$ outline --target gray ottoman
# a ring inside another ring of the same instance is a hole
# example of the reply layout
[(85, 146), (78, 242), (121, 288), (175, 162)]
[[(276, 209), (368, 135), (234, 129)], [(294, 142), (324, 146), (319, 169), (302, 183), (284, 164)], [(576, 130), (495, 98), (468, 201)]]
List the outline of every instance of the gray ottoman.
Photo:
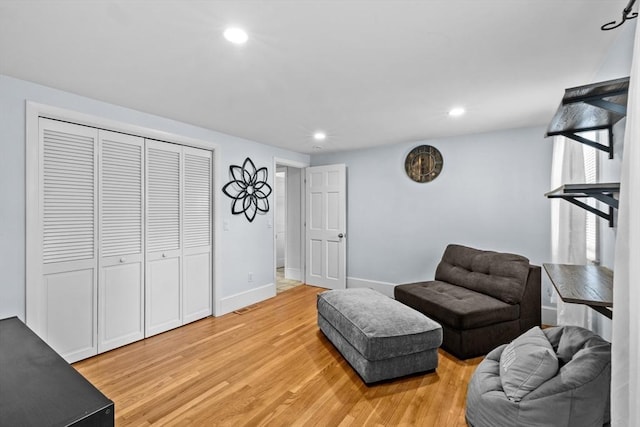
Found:
[(371, 383), (436, 369), (438, 364), (438, 348), (442, 342), (442, 329), (440, 325), (419, 312), (393, 299), (367, 288), (353, 288), (355, 289), (331, 290), (319, 294), (317, 299), (318, 325), (320, 329), (339, 351), (366, 383)]

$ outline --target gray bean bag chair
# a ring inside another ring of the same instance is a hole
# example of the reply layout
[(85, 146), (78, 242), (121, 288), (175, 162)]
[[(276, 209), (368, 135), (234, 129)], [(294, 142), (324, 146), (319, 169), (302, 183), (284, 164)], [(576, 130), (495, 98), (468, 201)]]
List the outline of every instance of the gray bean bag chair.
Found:
[(509, 344), (499, 346), (488, 354), (475, 371), (468, 386), (466, 409), (467, 424), (473, 427), (526, 426), (583, 427), (607, 425), (610, 420), (611, 347), (609, 343), (589, 330), (573, 326), (562, 326), (544, 329), (533, 328)]

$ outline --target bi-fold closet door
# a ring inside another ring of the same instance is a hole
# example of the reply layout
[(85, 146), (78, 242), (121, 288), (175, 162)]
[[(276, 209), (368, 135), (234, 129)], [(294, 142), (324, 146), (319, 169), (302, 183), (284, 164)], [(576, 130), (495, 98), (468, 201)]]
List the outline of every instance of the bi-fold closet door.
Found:
[(212, 256), (212, 207), (211, 200), (212, 152), (94, 128), (41, 118), (39, 122), (39, 217), (37, 234), (42, 236), (39, 249), (41, 278), (36, 285), (36, 292), (27, 292), (27, 323), (70, 363), (121, 346), (207, 316), (211, 314)]
[(146, 146), (147, 154), (147, 189), (146, 193), (147, 203), (146, 213), (147, 223), (146, 284), (146, 335), (150, 336), (182, 325), (181, 302), (182, 236), (181, 230), (182, 204), (181, 185), (183, 181), (182, 147), (172, 144), (156, 141), (148, 141)]
[(39, 211), (35, 234), (38, 239), (36, 250), (38, 272), (27, 297), (27, 325), (70, 362), (88, 357), (98, 352), (97, 338), (98, 248), (98, 202), (97, 198), (98, 174), (98, 131), (94, 129), (40, 118), (39, 126), (37, 207)]
[(144, 213), (144, 148), (145, 142), (143, 138), (102, 130), (98, 130), (99, 148), (99, 207), (98, 318), (98, 352), (106, 351), (144, 338), (144, 230), (145, 226)]
[(211, 190), (212, 155), (210, 151), (176, 145), (164, 142), (148, 140), (146, 144), (147, 196), (146, 216), (147, 220), (146, 284), (146, 336), (157, 334), (211, 314), (212, 252), (211, 221), (212, 217)]

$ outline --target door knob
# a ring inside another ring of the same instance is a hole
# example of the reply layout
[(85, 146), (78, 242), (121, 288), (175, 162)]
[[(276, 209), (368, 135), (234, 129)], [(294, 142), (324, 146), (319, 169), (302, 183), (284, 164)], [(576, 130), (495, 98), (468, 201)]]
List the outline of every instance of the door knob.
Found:
[(125, 257), (121, 257), (119, 261), (121, 262), (119, 263), (124, 263), (126, 261)]
[(343, 235), (345, 234), (341, 233), (337, 235), (339, 236), (338, 237), (341, 239), (345, 236)]

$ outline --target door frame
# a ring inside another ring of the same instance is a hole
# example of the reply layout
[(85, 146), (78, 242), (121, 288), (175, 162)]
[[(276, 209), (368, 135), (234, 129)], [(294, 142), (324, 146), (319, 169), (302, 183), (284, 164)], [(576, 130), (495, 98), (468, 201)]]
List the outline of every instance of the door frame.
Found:
[(217, 183), (222, 182), (221, 167), (220, 145), (212, 141), (208, 141), (102, 117), (27, 100), (25, 113), (26, 169), (25, 202), (26, 208), (25, 229), (26, 227), (25, 256), (25, 321), (41, 325), (44, 319), (40, 319), (40, 313), (30, 308), (26, 301), (39, 299), (38, 279), (43, 275), (39, 265), (40, 239), (37, 226), (41, 220), (38, 194), (41, 172), (40, 168), (41, 160), (39, 154), (39, 117), (68, 122), (106, 130), (139, 136), (148, 139), (157, 140), (211, 151), (213, 156), (212, 193), (213, 214), (212, 219), (213, 246), (212, 251), (212, 315), (216, 316), (220, 311), (220, 275), (217, 251), (221, 246), (219, 229), (222, 231), (220, 209), (220, 192), (216, 191)]
[[(275, 173), (278, 165), (300, 169), (301, 189), (300, 201), (301, 217), (300, 241), (301, 253), (301, 274), (302, 278), (300, 282), (304, 282), (306, 271), (305, 234), (305, 218), (306, 214), (305, 191), (304, 181), (305, 177), (305, 169), (310, 166), (310, 162), (304, 162), (287, 159), (274, 156), (272, 167), (273, 174), (272, 182), (274, 190), (276, 177)], [(275, 225), (276, 211), (275, 195), (274, 194), (273, 211), (273, 255), (273, 295), (276, 295), (276, 287), (277, 283), (276, 270), (277, 260), (276, 237), (276, 229)], [(285, 268), (286, 266), (286, 255), (285, 257)]]
[[(276, 271), (279, 267), (282, 260), (282, 267), (286, 267), (286, 236), (288, 233), (288, 205), (289, 201), (288, 194), (288, 185), (287, 181), (289, 177), (288, 167), (278, 165), (274, 171), (274, 183), (273, 188), (274, 196), (274, 200), (273, 204), (274, 208), (274, 224), (276, 239)], [(282, 256), (279, 254), (280, 240), (279, 233), (284, 231), (285, 236), (285, 240), (282, 244)], [(281, 215), (283, 218), (283, 224), (284, 230), (278, 228)], [(283, 209), (278, 208), (280, 205), (278, 199), (282, 197), (283, 201)], [(283, 180), (282, 184), (279, 183), (279, 173), (283, 173)], [(281, 190), (284, 194), (280, 194)]]

